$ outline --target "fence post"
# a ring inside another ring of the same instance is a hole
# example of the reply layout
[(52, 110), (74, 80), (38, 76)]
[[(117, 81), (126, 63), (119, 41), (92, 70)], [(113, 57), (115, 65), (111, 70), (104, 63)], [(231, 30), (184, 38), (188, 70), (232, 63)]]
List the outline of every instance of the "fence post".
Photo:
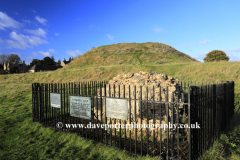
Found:
[(191, 158), (192, 156), (191, 157), (192, 148), (191, 143), (192, 145), (191, 138), (191, 127), (190, 129), (191, 119), (190, 121), (191, 117), (191, 111), (190, 113), (191, 109), (191, 108), (190, 104), (191, 106), (190, 100), (191, 96), (190, 95), (190, 87), (188, 87), (188, 128), (189, 126), (188, 133), (188, 139), (189, 153), (189, 160), (193, 159)]
[(234, 95), (235, 96), (234, 90), (235, 91), (234, 89), (235, 85), (234, 81), (230, 81), (232, 82), (232, 91), (233, 89), (232, 94), (232, 104), (233, 102), (231, 109), (231, 119), (234, 113), (235, 107), (234, 105), (235, 99)]
[(228, 115), (227, 117), (228, 109), (229, 104), (227, 102), (226, 104), (227, 96), (226, 98), (227, 94), (226, 91), (227, 93), (226, 83), (223, 83), (224, 91), (223, 101), (224, 101), (223, 116), (224, 121), (223, 122), (223, 129), (225, 130), (226, 127), (228, 122), (227, 123), (228, 119)]
[(42, 82), (40, 86), (40, 92), (41, 90), (40, 95), (40, 116), (41, 114), (40, 119), (41, 123), (45, 124), (44, 123), (44, 112), (45, 108), (44, 103), (44, 85)]
[(213, 121), (213, 126), (212, 124), (213, 129), (212, 142), (216, 140), (216, 122), (217, 124), (216, 120), (217, 122), (216, 117), (216, 97), (217, 99), (216, 94), (216, 84), (213, 84), (212, 95), (213, 99), (212, 100), (213, 112), (212, 116), (213, 114), (213, 119), (212, 117)]
[(222, 112), (223, 106), (222, 101), (223, 97), (222, 99), (223, 95), (222, 96), (223, 91), (223, 86), (220, 82), (218, 85), (217, 83), (216, 94), (217, 94), (216, 97), (216, 117), (217, 115), (216, 120), (216, 124), (217, 128), (216, 129), (217, 139), (221, 138), (220, 137), (220, 133), (222, 129), (222, 123), (223, 119), (222, 114), (223, 110)]
[[(226, 120), (227, 118), (226, 124), (226, 128), (228, 126), (230, 121), (229, 122), (230, 119), (229, 112), (231, 109), (231, 103), (232, 105), (231, 100), (231, 92), (229, 91), (231, 91), (230, 85), (232, 85), (228, 82), (230, 81), (226, 81), (226, 93), (227, 91), (226, 96), (226, 102), (227, 106), (226, 111), (226, 117), (227, 115)], [(229, 92), (230, 92), (229, 94), (228, 92)]]
[[(105, 102), (105, 107), (104, 105), (105, 114), (104, 112), (105, 118), (105, 125), (104, 123), (105, 129), (105, 141), (106, 145), (108, 145), (107, 140), (107, 133), (106, 126), (105, 126), (107, 123), (106, 110), (106, 100), (107, 96), (106, 93), (107, 93), (106, 90), (106, 84), (104, 84), (104, 88)], [(108, 89), (110, 90), (110, 84)], [(110, 93), (109, 96), (108, 97), (110, 97)]]
[(191, 108), (190, 109), (190, 113), (192, 116), (190, 118), (190, 126), (189, 126), (192, 131), (192, 136), (192, 138), (193, 138), (191, 142), (192, 142), (192, 157), (198, 158), (195, 156), (198, 156), (198, 134), (195, 128), (196, 127), (193, 127), (193, 131), (191, 125), (196, 123), (198, 120), (198, 114), (197, 97), (197, 86), (195, 85), (191, 85), (190, 88), (191, 88), (190, 97)]
[(35, 122), (39, 121), (39, 115), (38, 100), (38, 93), (39, 83), (33, 83), (32, 86), (32, 110), (33, 114), (32, 112), (33, 118), (33, 122)]
[(47, 105), (48, 99), (48, 90), (47, 85), (46, 83), (44, 89), (45, 87), (45, 95), (44, 100), (45, 98), (45, 105), (44, 103), (45, 107), (45, 126), (47, 126), (48, 122), (48, 112), (47, 114), (48, 110), (47, 112), (48, 107), (48, 103)]
[(177, 98), (177, 158), (179, 158), (179, 100), (181, 95), (183, 91), (184, 90), (182, 90), (180, 85), (175, 85), (176, 91), (175, 89), (175, 94)]
[(219, 86), (220, 89), (218, 90), (221, 91), (217, 94), (221, 94), (219, 96), (219, 102), (218, 100), (219, 104), (219, 107), (220, 111), (219, 116), (220, 114), (219, 119), (220, 117), (219, 122), (220, 124), (219, 137), (220, 138), (221, 131), (225, 130), (224, 129), (224, 125), (226, 120), (225, 119), (225, 101), (224, 103), (225, 98), (224, 100), (225, 94), (224, 83), (219, 84), (220, 88)]
[[(166, 155), (166, 159), (168, 160), (169, 158), (169, 128), (167, 128), (167, 144)], [(168, 108), (169, 104), (170, 103), (165, 103), (166, 119), (167, 123), (168, 125), (169, 123), (169, 106)], [(166, 86), (166, 87), (165, 102), (166, 102), (170, 101), (168, 99), (168, 86)]]
[[(174, 134), (174, 130), (172, 127), (170, 130), (171, 145), (171, 155), (170, 159), (172, 159), (174, 156), (174, 145), (173, 147), (175, 137)], [(174, 105), (175, 104), (171, 103), (170, 104), (171, 116), (170, 114), (171, 118), (171, 123), (173, 126), (174, 122)], [(171, 102), (173, 102), (174, 101), (173, 94), (172, 92), (171, 97)]]

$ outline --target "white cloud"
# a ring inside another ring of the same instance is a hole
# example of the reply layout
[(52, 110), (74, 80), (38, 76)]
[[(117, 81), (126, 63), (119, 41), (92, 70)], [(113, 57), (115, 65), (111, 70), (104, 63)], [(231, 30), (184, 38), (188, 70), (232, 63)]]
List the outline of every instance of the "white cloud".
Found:
[(4, 42), (1, 38), (0, 36), (0, 43), (3, 43)]
[(52, 49), (47, 50), (51, 53), (58, 53), (53, 49)]
[(25, 43), (29, 43), (36, 46), (40, 44), (48, 43), (47, 41), (34, 36), (27, 36), (20, 34), (19, 35), (15, 32), (11, 32), (10, 35), (10, 37), (18, 41), (18, 42)]
[(67, 54), (73, 57), (77, 57), (76, 56), (81, 54), (82, 53), (78, 50), (74, 51), (66, 51)]
[(21, 43), (16, 41), (10, 40), (6, 40), (7, 43), (9, 48), (14, 48), (21, 49), (30, 48), (30, 46), (25, 43)]
[(36, 56), (37, 56), (37, 53), (36, 52), (32, 52), (33, 55)]
[(34, 10), (30, 10), (35, 13), (37, 12)]
[(95, 25), (90, 25), (89, 28), (91, 29), (95, 29), (100, 30), (100, 27), (99, 27)]
[[(49, 43), (47, 41), (34, 36), (28, 36), (21, 34), (17, 34), (16, 32), (12, 32), (11, 31), (10, 36), (13, 40), (7, 40), (7, 42), (10, 48), (14, 48), (23, 49), (33, 47), (30, 45), (38, 46), (36, 45), (45, 44)], [(13, 41), (14, 40), (16, 41)]]
[(10, 37), (15, 40), (17, 41), (11, 41), (13, 40), (7, 41), (13, 48), (17, 48), (22, 49), (31, 47), (27, 44), (27, 37), (23, 35), (20, 34), (19, 36), (16, 32), (11, 32), (10, 35)]
[(0, 30), (5, 30), (5, 28), (14, 28), (18, 29), (21, 25), (22, 24), (18, 22), (7, 15), (6, 13), (0, 12)]
[(55, 33), (55, 36), (59, 36), (59, 34), (57, 33)]
[(161, 32), (163, 29), (159, 27), (154, 27), (153, 31), (154, 30), (156, 32)]
[(40, 23), (43, 25), (46, 25), (47, 19), (42, 18), (38, 16), (35, 16), (35, 19)]
[(15, 12), (16, 15), (19, 15), (17, 14), (19, 13)]
[(46, 57), (46, 56), (50, 57), (51, 55), (50, 56), (49, 52), (38, 51), (40, 52), (37, 53), (39, 53)]
[(29, 20), (22, 19), (23, 22), (31, 24), (30, 23), (32, 22)]
[(48, 42), (47, 41), (34, 36), (28, 37), (27, 35), (29, 43), (36, 46), (42, 44), (48, 44)]
[(27, 31), (29, 33), (39, 36), (46, 37), (47, 31), (46, 33), (43, 29), (39, 28), (35, 30), (31, 30), (25, 29), (25, 31)]
[(14, 31), (10, 33), (10, 37), (16, 40), (21, 41), (25, 41), (23, 39), (24, 37), (25, 36), (20, 34), (19, 36), (15, 31), (14, 33)]
[(113, 41), (114, 37), (115, 36), (112, 36), (108, 34), (107, 33), (107, 37), (111, 40)]
[(209, 40), (205, 40), (198, 43), (201, 44), (205, 45), (209, 43), (211, 41)]

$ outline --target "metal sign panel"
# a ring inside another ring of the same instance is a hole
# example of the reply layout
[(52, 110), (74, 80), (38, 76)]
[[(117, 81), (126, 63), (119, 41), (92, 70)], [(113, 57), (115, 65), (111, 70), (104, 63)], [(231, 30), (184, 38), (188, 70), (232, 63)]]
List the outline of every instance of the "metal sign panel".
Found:
[(50, 93), (50, 103), (51, 107), (60, 108), (61, 108), (61, 94), (57, 93)]
[(114, 118), (123, 120), (127, 120), (127, 99), (120, 99), (110, 98), (106, 98), (106, 117)]
[(72, 96), (71, 96), (69, 96), (70, 102), (70, 116), (81, 118), (87, 119), (91, 119), (91, 98), (89, 97)]

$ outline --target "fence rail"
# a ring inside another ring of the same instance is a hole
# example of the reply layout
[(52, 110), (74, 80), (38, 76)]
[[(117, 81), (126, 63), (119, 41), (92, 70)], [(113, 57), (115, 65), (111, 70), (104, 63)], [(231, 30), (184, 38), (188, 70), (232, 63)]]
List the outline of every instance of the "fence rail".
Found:
[[(32, 99), (33, 121), (42, 123), (45, 127), (51, 127), (57, 130), (67, 132), (74, 132), (87, 139), (108, 145), (117, 147), (135, 155), (144, 155), (149, 154), (153, 156), (158, 156), (164, 159), (197, 159), (203, 152), (207, 150), (220, 135), (220, 132), (228, 126), (234, 113), (234, 81), (218, 84), (192, 85), (188, 82), (179, 82), (180, 85), (176, 85), (176, 91), (169, 94), (168, 87), (164, 88), (163, 94), (163, 87), (157, 86), (139, 86), (136, 91), (136, 86), (125, 85), (121, 86), (109, 86), (106, 81), (99, 82), (91, 82), (51, 84), (35, 83), (32, 84)], [(166, 130), (160, 127), (152, 130), (148, 128), (144, 129), (122, 127), (113, 129), (97, 128), (68, 128), (65, 124), (90, 124), (95, 124), (125, 124), (137, 124), (142, 125), (157, 124), (161, 125), (168, 124), (176, 124), (176, 129), (168, 128)], [(109, 115), (110, 98), (114, 103), (121, 102), (119, 100), (126, 100), (127, 108), (127, 119), (121, 119)], [(90, 109), (88, 113), (86, 109), (75, 113), (83, 116), (73, 116), (73, 112), (70, 113), (70, 107), (75, 97), (81, 98), (90, 99)], [(50, 106), (51, 94), (60, 95), (60, 108)], [(190, 128), (179, 128), (180, 124), (188, 125)], [(192, 124), (200, 124), (200, 128), (196, 128)], [(60, 129), (59, 122), (63, 125)], [(165, 97), (165, 101), (161, 100)]]

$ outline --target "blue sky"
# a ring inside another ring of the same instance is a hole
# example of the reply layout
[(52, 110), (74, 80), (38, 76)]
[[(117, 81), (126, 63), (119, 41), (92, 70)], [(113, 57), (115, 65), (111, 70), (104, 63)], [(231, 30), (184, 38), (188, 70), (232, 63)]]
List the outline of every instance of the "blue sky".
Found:
[(240, 61), (240, 15), (240, 0), (204, 0), (200, 1), (190, 0), (83, 0), (0, 0), (0, 54), (4, 53), (9, 54), (13, 53), (18, 54), (27, 65), (34, 59), (42, 59), (47, 56), (54, 56), (55, 60), (69, 59), (69, 57), (76, 57), (89, 50), (93, 47), (121, 43), (128, 43), (133, 42), (137, 43), (152, 42), (157, 42), (166, 44), (200, 61), (205, 57), (207, 53), (213, 50), (223, 50), (229, 57), (231, 61)]

